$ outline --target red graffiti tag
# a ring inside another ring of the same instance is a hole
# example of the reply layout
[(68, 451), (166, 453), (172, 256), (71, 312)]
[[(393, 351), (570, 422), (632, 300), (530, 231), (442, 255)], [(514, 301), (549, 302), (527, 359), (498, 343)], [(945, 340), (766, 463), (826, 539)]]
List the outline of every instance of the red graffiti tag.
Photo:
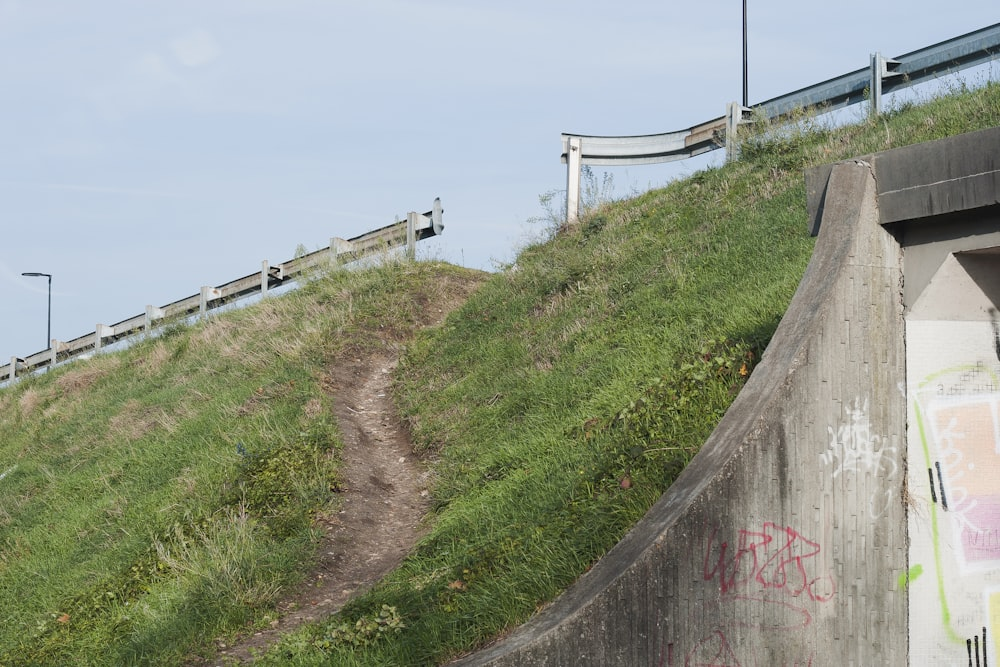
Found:
[(820, 574), (811, 569), (818, 566), (819, 544), (804, 537), (792, 528), (779, 526), (772, 522), (765, 522), (760, 531), (740, 530), (736, 548), (731, 552), (729, 542), (716, 540), (716, 530), (712, 535), (705, 555), (703, 573), (706, 582), (717, 578), (722, 596), (761, 596), (768, 598), (773, 593), (796, 598), (805, 594), (811, 601), (827, 602), (835, 595), (835, 584), (830, 574)]
[[(764, 660), (754, 656), (747, 657), (741, 662), (724, 633), (717, 630), (710, 635), (702, 639), (688, 654), (685, 659), (684, 667), (744, 667), (749, 664), (758, 667), (765, 665), (777, 667), (772, 659)], [(781, 667), (811, 667), (815, 656), (811, 655), (801, 662), (797, 659), (789, 663), (781, 663)]]
[(685, 661), (685, 667), (741, 667), (740, 663), (729, 644), (723, 632), (717, 631), (711, 635), (703, 639), (688, 655)]

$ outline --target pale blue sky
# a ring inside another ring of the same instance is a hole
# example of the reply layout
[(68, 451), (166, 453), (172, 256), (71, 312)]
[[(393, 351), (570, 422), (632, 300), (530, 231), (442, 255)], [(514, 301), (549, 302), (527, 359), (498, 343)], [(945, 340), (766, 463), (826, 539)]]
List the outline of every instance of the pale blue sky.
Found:
[[(438, 196), (445, 206), (445, 235), (421, 244), (420, 254), (488, 270), (509, 260), (537, 228), (525, 221), (542, 213), (537, 196), (565, 186), (565, 168), (559, 161), (560, 133), (643, 134), (682, 129), (724, 114), (727, 102), (741, 98), (741, 1), (694, 2), (518, 0), (491, 3), (450, 0), (169, 0), (0, 0), (0, 208), (3, 220), (0, 259), (0, 361), (45, 349), (46, 280), (20, 277), (26, 270), (53, 274), (53, 337), (64, 341), (143, 312), (147, 304), (162, 305), (258, 270), (262, 259), (277, 263), (293, 256), (299, 243), (311, 250), (392, 222), (410, 210), (425, 211)], [(996, 0), (945, 3), (914, 1), (811, 3), (749, 0), (750, 102), (757, 102), (866, 66), (870, 51), (896, 56), (1000, 21)], [(719, 151), (695, 162), (614, 170), (618, 193), (645, 190), (723, 158)]]

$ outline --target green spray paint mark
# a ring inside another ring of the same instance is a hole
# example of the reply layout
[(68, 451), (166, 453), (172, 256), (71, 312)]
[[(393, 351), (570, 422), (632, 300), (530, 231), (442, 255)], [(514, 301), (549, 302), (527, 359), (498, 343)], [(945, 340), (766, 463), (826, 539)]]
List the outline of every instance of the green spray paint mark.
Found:
[(923, 567), (919, 563), (910, 568), (908, 572), (901, 573), (898, 578), (898, 588), (904, 589), (908, 586), (909, 582), (916, 580), (923, 572)]
[[(950, 639), (961, 644), (964, 640), (951, 625), (951, 616), (946, 596), (944, 576), (941, 559), (941, 553), (937, 511), (937, 503), (931, 505), (930, 510), (931, 526), (938, 593), (938, 597), (941, 609), (942, 622)], [(922, 448), (926, 465), (931, 466), (931, 456), (926, 434), (923, 415), (918, 401), (914, 400), (913, 404)]]
[[(942, 560), (938, 520), (938, 508), (935, 502), (930, 508), (931, 529), (934, 553), (935, 571), (942, 622), (949, 637), (953, 641), (962, 645), (966, 640), (951, 626), (951, 614), (948, 606)], [(932, 460), (919, 399), (914, 397), (913, 404), (920, 440), (925, 462), (929, 468), (932, 464)], [(959, 372), (974, 370), (975, 366), (969, 364), (941, 370), (930, 375), (922, 382), (918, 384), (918, 394), (941, 378)], [(988, 372), (990, 379), (996, 385), (1000, 379), (994, 372)], [(910, 580), (915, 577), (911, 575)]]

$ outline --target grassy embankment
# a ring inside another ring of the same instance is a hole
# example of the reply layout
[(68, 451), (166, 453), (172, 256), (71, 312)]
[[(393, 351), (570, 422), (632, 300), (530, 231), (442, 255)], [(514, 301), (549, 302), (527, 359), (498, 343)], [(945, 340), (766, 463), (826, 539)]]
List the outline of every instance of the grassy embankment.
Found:
[[(434, 509), (428, 534), (398, 570), (335, 617), (293, 633), (260, 660), (261, 664), (416, 665), (439, 663), (517, 624), (567, 586), (619, 539), (669, 485), (711, 431), (759, 356), (791, 298), (810, 254), (801, 170), (811, 165), (1000, 124), (1000, 86), (992, 84), (834, 131), (807, 119), (779, 136), (764, 131), (747, 139), (741, 160), (590, 213), (579, 226), (524, 250), (513, 267), (490, 278), (442, 327), (411, 340), (397, 377), (397, 397), (413, 428), (416, 447), (435, 466)], [(359, 348), (411, 336), (426, 298), (463, 272), (438, 265), (390, 266), (318, 279), (301, 291), (145, 342), (130, 351), (67, 367), (0, 392), (0, 489), (0, 664), (171, 664), (220, 635), (268, 623), (270, 606), (309, 561), (311, 512), (335, 498), (337, 434), (322, 385), (325, 370), (350, 344)]]
[(334, 273), (287, 294), (189, 326), (174, 326), (128, 350), (59, 367), (0, 391), (0, 665), (179, 665), (187, 654), (210, 649), (212, 638), (269, 622), (277, 598), (303, 576), (317, 543), (311, 515), (337, 501), (339, 434), (331, 414), (333, 397), (327, 390), (330, 367), (341, 359), (367, 355), (410, 338), (435, 300), (460, 298), (480, 278), (471, 272), (434, 263), (388, 264), (376, 270)]

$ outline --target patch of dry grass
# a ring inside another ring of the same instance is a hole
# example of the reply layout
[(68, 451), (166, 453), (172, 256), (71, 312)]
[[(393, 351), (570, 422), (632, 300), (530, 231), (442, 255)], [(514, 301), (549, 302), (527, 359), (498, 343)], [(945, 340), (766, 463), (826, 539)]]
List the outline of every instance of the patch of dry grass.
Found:
[(142, 405), (138, 400), (129, 399), (121, 407), (118, 413), (109, 420), (108, 427), (108, 436), (112, 439), (120, 439), (126, 442), (136, 441), (158, 429), (162, 429), (169, 433), (174, 433), (179, 421), (178, 417), (170, 414), (160, 407)]

